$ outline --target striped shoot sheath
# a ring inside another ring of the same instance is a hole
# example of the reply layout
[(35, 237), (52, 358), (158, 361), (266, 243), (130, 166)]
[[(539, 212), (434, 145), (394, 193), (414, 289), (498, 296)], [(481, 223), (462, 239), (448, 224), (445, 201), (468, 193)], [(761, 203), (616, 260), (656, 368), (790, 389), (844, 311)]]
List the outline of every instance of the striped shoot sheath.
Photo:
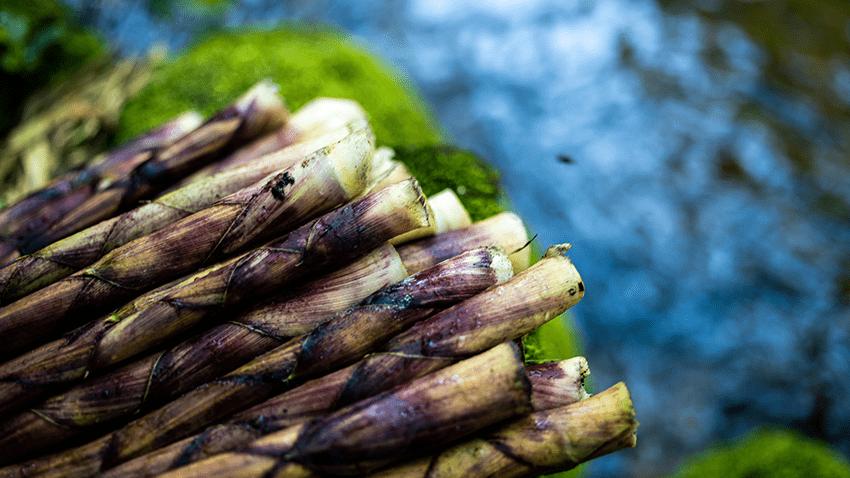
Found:
[(228, 320), (182, 342), (135, 361), (118, 369), (87, 380), (81, 384), (19, 414), (0, 421), (0, 449), (4, 450), (6, 459), (20, 461), (75, 437), (162, 404), (204, 383), (228, 372), (294, 337), (308, 332), (335, 314), (343, 311), (383, 287), (402, 280), (407, 274), (393, 246), (386, 244), (348, 266), (298, 288), (295, 292), (258, 304)]
[(101, 189), (29, 243), (24, 252), (36, 251), (55, 241), (136, 206), (140, 200), (151, 198), (200, 167), (215, 160), (227, 151), (283, 124), (288, 114), (278, 94), (276, 85), (263, 81), (254, 86), (229, 106), (218, 112), (198, 127), (167, 146), (157, 151), (122, 178)]
[(104, 159), (80, 170), (71, 172), (56, 179), (43, 188), (33, 192), (15, 203), (0, 211), (0, 266), (18, 256), (21, 248), (49, 229), (53, 225), (93, 195), (97, 190), (126, 176), (136, 166), (150, 157), (154, 152), (170, 144), (201, 124), (201, 116), (194, 112), (187, 112), (125, 144), (107, 153)]
[(203, 178), (167, 193), (130, 211), (100, 222), (27, 255), (21, 256), (0, 269), (0, 306), (12, 302), (68, 276), (92, 264), (111, 251), (133, 240), (159, 230), (168, 225), (210, 206), (226, 196), (251, 185), (276, 171), (289, 168), (318, 150), (325, 148), (351, 135), (371, 135), (368, 124), (363, 121), (354, 121), (342, 127), (302, 142), (297, 142), (278, 151), (254, 158), (245, 164), (225, 170), (209, 177)]
[[(517, 339), (576, 304), (584, 294), (584, 285), (573, 265), (565, 255), (568, 245), (551, 247), (542, 260), (527, 270), (512, 278), (416, 324), (392, 338), (382, 352), (370, 354), (358, 363), (322, 378), (312, 381), (270, 400), (256, 410), (237, 415), (236, 421), (241, 430), (234, 432), (242, 436), (266, 432), (277, 423), (284, 426), (288, 420), (298, 420), (299, 415), (323, 412), (365, 398), (494, 346), (506, 340)], [(190, 442), (176, 445), (165, 453), (177, 459), (168, 466), (185, 462), (199, 443), (209, 443), (202, 434)], [(324, 329), (349, 330), (348, 337), (361, 337), (362, 329), (348, 326), (341, 321), (327, 323)], [(287, 354), (283, 346), (279, 354), (271, 353), (273, 363), (282, 363), (281, 357), (297, 355), (303, 346), (294, 340)], [(323, 367), (332, 356), (343, 356), (342, 347), (316, 347), (319, 353), (326, 349), (335, 350), (334, 354), (325, 353)], [(326, 405), (303, 400), (304, 396), (324, 396)], [(296, 367), (287, 369), (291, 375), (299, 373)], [(309, 375), (309, 368), (305, 369), (302, 361), (302, 373)], [(348, 338), (349, 345), (360, 341)], [(345, 365), (345, 361), (339, 360), (339, 366)], [(458, 341), (446, 340), (456, 336)], [(321, 335), (321, 327), (314, 334)], [(383, 326), (377, 322), (373, 327)], [(309, 409), (314, 404), (318, 409)], [(364, 346), (361, 350), (370, 351)]]
[(353, 100), (337, 98), (317, 98), (307, 103), (289, 117), (286, 124), (244, 146), (228, 156), (205, 167), (183, 180), (182, 185), (227, 170), (241, 167), (252, 162), (254, 158), (270, 153), (291, 145), (309, 143), (318, 139), (322, 136), (344, 127), (351, 123), (367, 121), (367, 115), (360, 105)]
[(495, 245), (504, 249), (510, 256), (515, 272), (519, 272), (528, 268), (530, 261), (530, 248), (526, 247), (529, 241), (527, 231), (522, 221), (515, 213), (505, 212), (475, 223), (468, 227), (444, 233), (433, 237), (421, 239), (412, 243), (401, 246), (398, 251), (410, 272), (415, 272), (454, 255), (461, 251), (479, 247)]
[[(221, 453), (236, 450), (265, 435), (298, 424), (322, 417), (344, 405), (350, 404), (449, 365), (448, 361), (430, 368), (425, 360), (414, 360), (402, 366), (417, 367), (417, 371), (412, 374), (396, 367), (376, 368), (381, 373), (369, 376), (358, 374), (356, 365), (314, 380), (236, 415), (227, 423), (210, 427), (200, 434), (183, 440), (123, 464), (104, 473), (104, 478), (147, 478)], [(590, 371), (584, 357), (576, 357), (568, 360), (527, 366), (526, 372), (531, 383), (533, 410), (540, 411), (569, 404), (588, 397), (583, 384)], [(402, 381), (396, 378), (400, 372), (408, 378)], [(361, 388), (360, 383), (373, 384)], [(359, 396), (358, 388), (366, 393)]]
[(329, 415), (275, 432), (253, 441), (237, 451), (221, 454), (165, 474), (169, 477), (233, 476), (237, 477), (300, 476), (314, 472), (358, 476), (386, 463), (395, 461), (417, 451), (433, 449), (436, 444), (454, 441), (499, 422), (532, 412), (533, 387), (517, 346), (510, 341), (410, 382), (402, 386), (358, 402)]
[[(621, 382), (604, 391), (585, 400), (557, 408), (537, 411), (490, 432), (430, 456), (376, 473), (372, 478), (463, 478), (473, 476), (494, 476), (510, 478), (529, 478), (556, 472), (567, 471), (587, 461), (622, 449), (636, 446), (636, 431), (638, 424), (627, 387)], [(312, 476), (302, 470), (296, 470), (302, 472), (301, 476)]]
[(154, 286), (163, 284), (296, 227), (314, 217), (359, 195), (367, 187), (374, 139), (367, 130), (359, 130), (284, 170), (274, 172), (253, 184), (219, 200), (210, 206), (173, 223), (168, 227), (132, 241), (112, 251), (90, 266), (0, 309), (0, 334), (15, 344), (5, 353), (14, 353), (29, 349), (77, 325), (77, 319), (106, 311)]
[(415, 181), (406, 181), (374, 193), (332, 211), (265, 245), (140, 296), (108, 317), (88, 323), (66, 337), (47, 344), (0, 366), (0, 405), (7, 412), (44, 395), (59, 386), (74, 384), (94, 371), (101, 370), (152, 349), (200, 324), (207, 318), (225, 309), (284, 291), (296, 281), (341, 267), (367, 254), (394, 236), (427, 224), (427, 215), (421, 190)]
[[(17, 465), (18, 469), (54, 470), (58, 473), (94, 474), (158, 448), (203, 429), (214, 422), (283, 391), (310, 374), (321, 374), (337, 366), (358, 360), (364, 352), (411, 323), (445, 307), (469, 297), (505, 279), (510, 273), (510, 264), (505, 255), (496, 249), (486, 248), (468, 252), (378, 291), (359, 304), (336, 316), (309, 333), (274, 349), (226, 375), (196, 388), (165, 406), (133, 422), (109, 436), (73, 450), (27, 464)], [(6, 471), (16, 467), (0, 470), (0, 476)]]

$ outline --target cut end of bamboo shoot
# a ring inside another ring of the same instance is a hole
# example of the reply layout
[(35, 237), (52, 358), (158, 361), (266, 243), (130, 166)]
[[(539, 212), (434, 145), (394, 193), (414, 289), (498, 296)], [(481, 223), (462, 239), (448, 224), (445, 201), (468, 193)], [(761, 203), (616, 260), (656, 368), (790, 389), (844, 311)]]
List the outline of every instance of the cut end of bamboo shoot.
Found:
[(418, 323), (389, 341), (387, 350), (437, 356), (456, 356), (479, 352), (503, 341), (519, 338), (560, 314), (577, 303), (584, 296), (584, 286), (581, 278), (571, 261), (563, 255), (547, 257), (507, 281)]
[(336, 129), (340, 128), (353, 121), (367, 121), (367, 115), (358, 102), (348, 99), (322, 97), (312, 100), (293, 113), (286, 126), (291, 129), (298, 135), (299, 141), (309, 140)]
[(566, 253), (571, 249), (571, 245), (567, 243), (553, 245), (549, 247), (540, 262), (536, 264), (532, 268), (540, 266), (540, 270), (547, 268), (552, 275), (552, 282), (557, 284), (559, 293), (564, 296), (572, 298), (569, 300), (570, 306), (578, 302), (585, 294), (585, 287), (580, 275), (572, 262)]
[(415, 230), (397, 237), (390, 241), (392, 244), (400, 244), (412, 241), (421, 238), (464, 228), (470, 226), (472, 222), (470, 216), (458, 197), (451, 189), (446, 189), (428, 198), (428, 204), (429, 212), (431, 216), (430, 227)]
[(446, 189), (430, 197), (431, 206), (434, 212), (435, 224), (435, 234), (439, 234), (450, 231), (464, 228), (470, 226), (472, 222), (470, 215), (454, 191), (450, 189)]
[(369, 187), (369, 191), (376, 191), (411, 178), (413, 177), (409, 172), (404, 164), (398, 161), (390, 160), (387, 162), (380, 158), (384, 156), (376, 153), (376, 159), (380, 165), (377, 166), (385, 169), (376, 173), (373, 173), (371, 183)]
[(275, 83), (269, 80), (263, 80), (253, 86), (239, 97), (234, 104), (235, 109), (243, 114), (253, 108), (272, 109), (280, 109), (284, 108), (282, 100), (278, 94), (279, 88)]
[(488, 248), (492, 251), (491, 258), (491, 262), (490, 266), (495, 273), (498, 283), (500, 284), (510, 279), (514, 274), (513, 266), (507, 254), (499, 248), (495, 247)]
[(545, 410), (560, 407), (583, 400), (589, 397), (584, 387), (584, 383), (590, 372), (587, 361), (584, 357), (576, 357), (566, 360), (533, 365), (529, 366), (527, 372), (532, 385), (532, 404), (535, 410)]
[(246, 121), (241, 127), (240, 136), (245, 137), (252, 137), (281, 126), (287, 121), (289, 114), (278, 92), (278, 86), (270, 80), (262, 80), (240, 96), (233, 105), (234, 110), (239, 114), (245, 117)]
[(517, 214), (510, 212), (504, 212), (480, 222), (482, 227), (486, 227), (489, 232), (496, 240), (496, 244), (505, 249), (510, 255), (511, 260), (517, 273), (523, 271), (529, 267), (531, 263), (531, 247), (528, 246), (529, 236), (528, 230), (522, 220)]
[(376, 149), (373, 154), (372, 163), (373, 163), (370, 177), (368, 191), (375, 191), (391, 185), (413, 177), (408, 174), (404, 176), (397, 176), (396, 171), (399, 167), (403, 168), (402, 163), (393, 160), (395, 153), (393, 149), (383, 146)]
[(370, 189), (374, 190), (377, 185), (381, 183), (385, 178), (391, 174), (395, 167), (396, 163), (393, 159), (395, 153), (392, 149), (384, 147), (379, 147), (374, 151), (372, 160), (373, 164), (372, 171), (370, 177)]
[(408, 231), (430, 226), (430, 219), (427, 209), (427, 202), (419, 184), (415, 179), (409, 179), (390, 186), (374, 193), (364, 199), (371, 201), (374, 207), (370, 208), (369, 215), (384, 218), (383, 221), (393, 218), (401, 221), (397, 226), (402, 230)]
[(637, 442), (636, 432), (639, 425), (629, 391), (622, 381), (608, 389), (587, 399), (564, 408), (565, 437), (569, 442), (571, 449), (569, 455), (580, 459), (579, 463), (614, 452), (621, 449), (635, 447)]
[(195, 111), (188, 111), (179, 115), (166, 125), (168, 127), (174, 132), (170, 137), (180, 136), (194, 129), (202, 124), (203, 120), (203, 115)]
[(328, 156), (339, 184), (349, 198), (357, 197), (367, 188), (372, 166), (372, 155), (375, 139), (370, 129), (366, 127), (352, 132), (333, 145), (329, 147)]
[[(393, 148), (386, 146), (381, 146), (376, 149), (375, 153), (376, 157), (380, 157), (381, 161), (387, 164), (394, 164), (391, 162), (395, 161), (395, 151)], [(401, 162), (397, 164), (402, 164)]]
[(515, 274), (528, 268), (530, 261), (530, 247), (526, 247), (528, 243), (528, 234), (523, 223), (516, 214), (504, 212), (459, 230), (442, 233), (430, 238), (421, 239), (399, 247), (399, 252), (408, 270), (413, 273), (427, 268), (441, 261), (470, 249), (488, 246), (497, 246), (509, 253)]

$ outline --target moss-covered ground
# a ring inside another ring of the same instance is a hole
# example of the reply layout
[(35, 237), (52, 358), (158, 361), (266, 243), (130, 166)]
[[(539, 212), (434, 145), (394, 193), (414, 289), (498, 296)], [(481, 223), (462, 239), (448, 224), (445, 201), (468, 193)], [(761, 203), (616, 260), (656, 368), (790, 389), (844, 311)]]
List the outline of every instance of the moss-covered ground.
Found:
[(786, 430), (762, 430), (753, 433), (734, 443), (716, 448), (694, 458), (682, 468), (673, 478), (822, 478), (850, 478), (850, 464), (833, 451), (825, 444)]

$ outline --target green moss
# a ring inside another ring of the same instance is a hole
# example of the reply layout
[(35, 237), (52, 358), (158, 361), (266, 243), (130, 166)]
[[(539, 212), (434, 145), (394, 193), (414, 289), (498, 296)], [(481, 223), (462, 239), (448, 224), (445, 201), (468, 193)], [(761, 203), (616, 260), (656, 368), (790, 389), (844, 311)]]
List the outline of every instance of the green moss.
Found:
[(541, 478), (578, 478), (584, 475), (585, 466), (581, 464), (580, 466), (571, 470), (547, 475), (542, 475)]
[(227, 104), (257, 81), (268, 77), (278, 83), (289, 107), (294, 110), (315, 97), (326, 96), (352, 98), (359, 102), (369, 114), (379, 143), (391, 146), (433, 144), (439, 141), (440, 135), (420, 98), (414, 94), (402, 77), (339, 33), (301, 26), (289, 26), (270, 31), (224, 32), (208, 37), (178, 57), (166, 63), (155, 72), (150, 82), (124, 109), (117, 140), (124, 141), (187, 109), (196, 108), (207, 115)]
[(580, 343), (575, 333), (571, 317), (566, 313), (544, 324), (523, 339), (523, 345), (527, 362), (534, 363), (562, 360), (580, 355), (581, 351)]
[(826, 477), (835, 478), (850, 477), (850, 465), (837, 454), (822, 443), (785, 430), (764, 430), (755, 432), (733, 444), (716, 448), (691, 460), (673, 477), (678, 478), (696, 478), (713, 477), (736, 478), (811, 478)]
[(499, 177), (496, 171), (473, 153), (454, 147), (442, 145), (440, 146), (404, 147), (396, 148), (396, 158), (404, 163), (412, 174), (418, 179), (426, 194), (433, 194), (447, 188), (453, 189), (458, 195), (474, 221), (486, 218), (505, 210), (505, 202), (498, 183)]
[(19, 118), (24, 102), (33, 92), (50, 84), (54, 84), (64, 79), (84, 63), (103, 54), (105, 50), (99, 39), (76, 25), (68, 10), (57, 0), (4, 0), (0, 6), (0, 91), (0, 135), (4, 134)]

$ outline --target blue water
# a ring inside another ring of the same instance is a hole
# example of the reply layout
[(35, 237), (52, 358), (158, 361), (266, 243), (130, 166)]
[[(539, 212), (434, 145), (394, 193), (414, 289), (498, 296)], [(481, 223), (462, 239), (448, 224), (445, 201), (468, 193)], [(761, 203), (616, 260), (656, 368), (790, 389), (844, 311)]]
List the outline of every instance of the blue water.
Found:
[[(745, 16), (750, 9), (775, 10), (801, 2), (661, 2), (548, 0), (469, 2), (422, 0), (408, 2), (243, 0), (226, 7), (223, 15), (152, 15), (141, 3), (75, 1), (74, 7), (127, 54), (140, 53), (159, 41), (176, 52), (205, 28), (249, 24), (273, 25), (281, 19), (318, 21), (338, 26), (402, 70), (418, 85), (453, 142), (480, 152), (501, 170), (505, 187), (517, 209), (546, 244), (567, 241), (589, 291), (574, 313), (598, 389), (625, 379), (633, 393), (641, 423), (638, 448), (596, 461), (590, 471), (597, 476), (621, 475), (650, 476), (670, 470), (692, 453), (761, 425), (789, 425), (850, 452), (850, 204), (850, 12), (841, 2), (801, 3), (839, 26), (829, 31), (791, 11), (777, 14), (778, 25)], [(780, 47), (769, 45), (771, 35), (779, 35)]]

